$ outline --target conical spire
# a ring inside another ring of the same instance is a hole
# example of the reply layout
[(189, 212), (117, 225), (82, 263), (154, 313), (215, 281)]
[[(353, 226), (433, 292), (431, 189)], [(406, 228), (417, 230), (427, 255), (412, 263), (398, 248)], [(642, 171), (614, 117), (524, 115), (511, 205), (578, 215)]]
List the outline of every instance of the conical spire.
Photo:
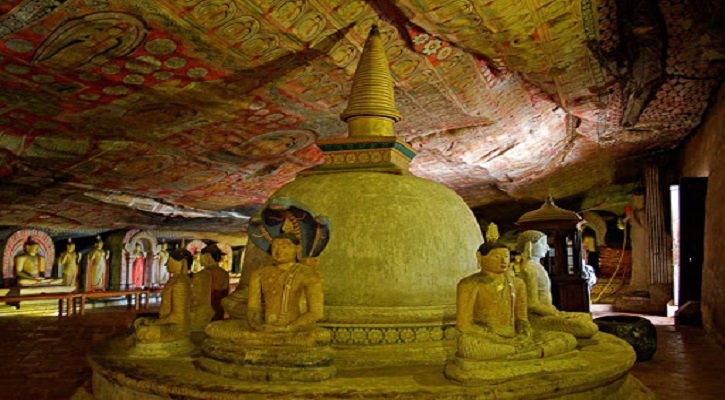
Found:
[(394, 136), (393, 123), (399, 121), (402, 117), (395, 107), (394, 90), (387, 59), (377, 26), (374, 25), (371, 30), (356, 70), (351, 93), (346, 110), (341, 114), (341, 119), (348, 124), (349, 136)]

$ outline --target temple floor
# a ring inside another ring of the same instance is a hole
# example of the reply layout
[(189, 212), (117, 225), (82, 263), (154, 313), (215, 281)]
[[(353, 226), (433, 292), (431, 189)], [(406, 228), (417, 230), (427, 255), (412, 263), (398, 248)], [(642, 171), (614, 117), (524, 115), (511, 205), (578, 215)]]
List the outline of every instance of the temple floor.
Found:
[[(0, 358), (5, 369), (0, 379), (0, 399), (66, 399), (71, 397), (77, 387), (87, 383), (92, 375), (85, 353), (91, 345), (113, 334), (124, 332), (135, 316), (135, 312), (126, 310), (124, 306), (91, 310), (84, 317), (12, 316), (0, 317)], [(636, 364), (629, 372), (654, 392), (657, 398), (700, 399), (721, 399), (725, 393), (725, 351), (707, 337), (701, 328), (673, 326), (670, 318), (652, 317), (658, 332), (658, 349), (651, 361)]]

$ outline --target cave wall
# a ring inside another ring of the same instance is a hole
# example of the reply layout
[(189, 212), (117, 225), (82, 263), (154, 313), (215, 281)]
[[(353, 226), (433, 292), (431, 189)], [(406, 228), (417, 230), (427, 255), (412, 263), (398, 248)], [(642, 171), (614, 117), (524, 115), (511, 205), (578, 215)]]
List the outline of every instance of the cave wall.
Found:
[(696, 132), (684, 142), (680, 154), (680, 177), (708, 177), (708, 187), (707, 192), (702, 297), (703, 324), (706, 331), (714, 336), (721, 346), (725, 347), (725, 240), (725, 207), (722, 206), (725, 201), (725, 144), (725, 85), (721, 85), (716, 102), (708, 111), (704, 122)]

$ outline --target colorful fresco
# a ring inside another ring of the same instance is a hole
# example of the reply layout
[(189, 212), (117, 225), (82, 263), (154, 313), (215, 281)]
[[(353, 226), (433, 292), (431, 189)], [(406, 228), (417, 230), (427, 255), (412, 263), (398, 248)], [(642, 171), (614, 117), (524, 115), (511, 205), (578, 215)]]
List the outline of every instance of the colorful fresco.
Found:
[(142, 228), (189, 224), (207, 229), (231, 231), (247, 226), (238, 209), (250, 215), (278, 188), (324, 160), (315, 140), (345, 135), (345, 125), (339, 121), (366, 34), (374, 23), (380, 25), (395, 87), (396, 105), (403, 116), (395, 131), (419, 152), (410, 167), (414, 174), (441, 182), (458, 192), (472, 206), (514, 199), (570, 196), (614, 181), (617, 161), (672, 148), (697, 126), (722, 77), (723, 37), (716, 23), (724, 12), (716, 1), (671, 0), (628, 2), (613, 0), (494, 1), (360, 0), (56, 0), (11, 0), (0, 7), (0, 225), (28, 225), (61, 229)]

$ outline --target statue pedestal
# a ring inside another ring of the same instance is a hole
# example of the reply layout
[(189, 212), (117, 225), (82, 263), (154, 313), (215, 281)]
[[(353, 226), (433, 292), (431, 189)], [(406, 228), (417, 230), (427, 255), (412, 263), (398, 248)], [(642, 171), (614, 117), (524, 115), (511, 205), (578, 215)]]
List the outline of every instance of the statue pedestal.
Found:
[(51, 285), (39, 285), (37, 286), (19, 286), (11, 289), (7, 294), (12, 296), (17, 295), (33, 295), (42, 294), (65, 293), (71, 293), (77, 290), (75, 286)]
[(132, 345), (122, 337), (111, 337), (95, 345), (88, 354), (90, 364), (93, 370), (92, 394), (84, 393), (88, 398), (103, 399), (163, 399), (174, 398), (219, 399), (300, 398), (328, 399), (355, 398), (410, 400), (481, 399), (551, 399), (584, 400), (594, 399), (653, 400), (653, 394), (636, 379), (627, 373), (634, 363), (635, 353), (627, 343), (609, 334), (599, 333), (592, 338), (578, 341), (578, 358), (588, 363), (588, 367), (570, 371), (545, 372), (475, 387), (461, 385), (444, 378), (443, 364), (395, 366), (371, 368), (339, 366), (335, 378), (319, 382), (286, 382), (244, 381), (195, 369), (193, 357), (178, 357), (162, 359), (136, 359), (121, 356), (123, 347)]

